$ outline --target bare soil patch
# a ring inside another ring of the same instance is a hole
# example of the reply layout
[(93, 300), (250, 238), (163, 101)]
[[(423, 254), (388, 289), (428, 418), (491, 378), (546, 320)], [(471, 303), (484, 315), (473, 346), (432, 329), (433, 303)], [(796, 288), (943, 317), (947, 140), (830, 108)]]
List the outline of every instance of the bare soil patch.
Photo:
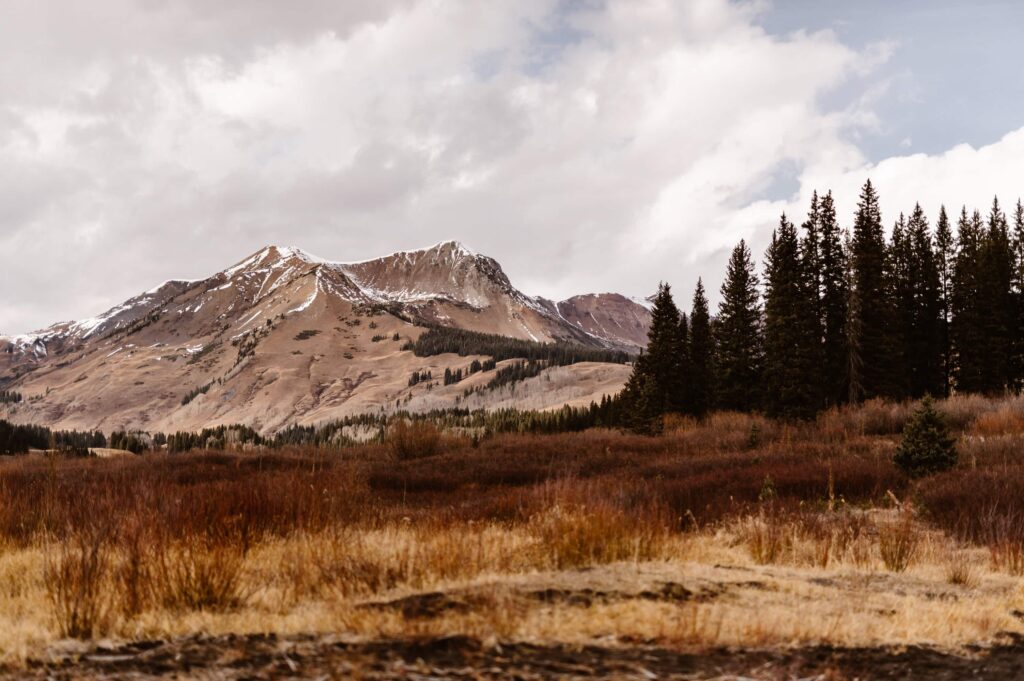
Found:
[(272, 635), (229, 635), (135, 642), (121, 646), (71, 647), (44, 660), (31, 661), (27, 669), (7, 670), (0, 678), (105, 679), (142, 679), (164, 677), (219, 679), (354, 678), (368, 679), (654, 679), (819, 679), (823, 680), (886, 679), (942, 681), (1014, 679), (1024, 674), (1024, 641), (1014, 636), (988, 649), (972, 649), (954, 653), (919, 646), (859, 648), (821, 646), (779, 650), (736, 650), (721, 648), (705, 651), (686, 651), (646, 645), (585, 646), (484, 643), (472, 637), (456, 636), (439, 638), (353, 642), (330, 636), (279, 637)]

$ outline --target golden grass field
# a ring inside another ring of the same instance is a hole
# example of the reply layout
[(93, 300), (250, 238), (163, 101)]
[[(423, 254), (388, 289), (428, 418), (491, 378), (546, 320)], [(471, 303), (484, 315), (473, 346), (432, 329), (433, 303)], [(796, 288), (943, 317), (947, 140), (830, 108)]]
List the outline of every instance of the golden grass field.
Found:
[(228, 634), (329, 635), (359, 642), (464, 635), (490, 645), (517, 643), (625, 648), (647, 646), (694, 652), (719, 648), (792, 650), (825, 644), (849, 648), (925, 646), (957, 655), (999, 644), (1024, 631), (1024, 495), (1024, 470), (1019, 461), (1024, 435), (1024, 401), (969, 399), (940, 404), (959, 437), (961, 463), (957, 470), (917, 481), (906, 480), (888, 461), (911, 405), (873, 405), (824, 415), (817, 423), (793, 426), (740, 415), (718, 414), (701, 424), (675, 420), (668, 434), (653, 439), (600, 431), (564, 436), (502, 436), (474, 446), (452, 438), (435, 457), (397, 459), (386, 444), (336, 451), (300, 450), (241, 454), (205, 453), (62, 461), (37, 455), (0, 463), (0, 657), (9, 670), (28, 669), (74, 639), (131, 641)]

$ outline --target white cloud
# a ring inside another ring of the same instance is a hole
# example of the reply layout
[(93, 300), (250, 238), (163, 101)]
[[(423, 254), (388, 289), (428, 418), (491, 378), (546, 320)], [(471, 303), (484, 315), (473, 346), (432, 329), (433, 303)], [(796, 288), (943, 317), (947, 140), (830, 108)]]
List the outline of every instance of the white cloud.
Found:
[[(295, 3), (103, 0), (88, 4), (14, 0), (0, 28), (0, 42), (12, 58), (0, 61), (0, 183), (0, 330), (15, 332), (97, 312), (168, 277), (203, 277), (266, 243), (291, 243), (332, 258), (351, 260), (455, 237), (500, 260), (515, 283), (530, 292), (558, 296), (597, 289), (646, 294), (663, 278), (687, 294), (700, 273), (714, 290), (728, 249), (742, 236), (761, 248), (786, 201), (761, 200), (791, 175), (802, 203), (811, 186), (836, 188), (844, 212), (853, 210), (845, 195), (870, 172), (883, 191), (883, 208), (919, 188), (925, 201), (944, 186), (951, 196), (967, 192), (955, 179), (964, 158), (1013, 156), (1006, 139), (995, 152), (954, 150), (944, 157), (907, 157), (870, 168), (854, 142), (857, 130), (873, 124), (871, 71), (889, 55), (890, 44), (852, 50), (830, 32), (770, 36), (757, 25), (760, 3), (617, 1), (577, 6), (542, 0), (507, 3), (317, 1), (297, 12)], [(848, 110), (825, 111), (822, 96), (844, 83), (861, 84), (865, 94)]]

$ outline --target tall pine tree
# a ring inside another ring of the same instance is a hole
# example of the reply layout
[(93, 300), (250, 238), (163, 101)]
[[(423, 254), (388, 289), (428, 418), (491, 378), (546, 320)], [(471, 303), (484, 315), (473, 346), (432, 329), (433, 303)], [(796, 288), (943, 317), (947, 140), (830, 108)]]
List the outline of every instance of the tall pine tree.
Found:
[(905, 330), (904, 343), (909, 396), (919, 398), (927, 394), (938, 395), (944, 393), (942, 307), (941, 277), (927, 219), (918, 203), (907, 224), (908, 279), (912, 298), (912, 314), (910, 326)]
[(702, 280), (698, 279), (693, 299), (689, 323), (689, 329), (686, 386), (690, 413), (698, 417), (704, 416), (714, 405), (713, 401), (715, 392), (715, 373), (714, 360), (715, 350), (708, 304)]
[(939, 276), (940, 316), (940, 340), (942, 359), (942, 372), (943, 378), (941, 389), (936, 395), (948, 396), (952, 384), (953, 364), (950, 330), (951, 318), (951, 301), (953, 281), (953, 270), (956, 252), (956, 245), (945, 207), (941, 206), (935, 234), (935, 258)]
[(751, 253), (742, 239), (732, 252), (722, 287), (715, 334), (717, 354), (716, 364), (718, 393), (718, 406), (723, 409), (745, 411), (757, 410), (761, 405), (762, 335), (762, 314), (759, 301), (758, 280)]
[(846, 333), (847, 301), (849, 294), (847, 275), (847, 258), (831, 192), (821, 199), (819, 211), (820, 223), (818, 264), (820, 284), (820, 323), (823, 339), (822, 343), (823, 381), (825, 388), (825, 402), (830, 405), (842, 403), (847, 399), (849, 391), (847, 377), (848, 362), (847, 357), (849, 351)]
[(877, 194), (869, 179), (862, 188), (854, 223), (850, 254), (851, 264), (851, 288), (849, 313), (850, 381), (850, 399), (854, 402), (878, 396), (893, 396), (897, 391), (894, 387), (893, 347), (890, 333), (894, 316), (890, 297), (891, 289), (887, 263), (887, 252)]
[(1014, 212), (1013, 227), (1011, 238), (1013, 254), (1012, 298), (1014, 309), (1014, 324), (1011, 335), (1012, 342), (1011, 353), (1011, 367), (1013, 390), (1018, 394), (1024, 386), (1024, 206), (1019, 198)]
[(801, 254), (813, 299), (815, 313), (820, 320), (820, 299), (822, 283), (822, 274), (820, 265), (822, 220), (821, 207), (817, 191), (813, 191), (811, 203), (806, 220), (803, 224), (803, 233), (801, 243)]
[(771, 415), (787, 418), (810, 418), (820, 409), (822, 402), (820, 369), (822, 344), (816, 334), (819, 327), (814, 308), (810, 303), (814, 297), (812, 277), (808, 271), (806, 258), (801, 257), (800, 243), (794, 226), (783, 215), (766, 254), (765, 337), (765, 355), (764, 368), (766, 392), (765, 402), (766, 410)]
[(1015, 312), (1012, 295), (1013, 255), (1007, 221), (996, 197), (989, 213), (987, 228), (982, 244), (979, 289), (980, 298), (975, 302), (981, 309), (984, 333), (985, 352), (988, 358), (983, 367), (983, 391), (990, 394), (998, 394), (1011, 387), (1013, 382), (1011, 361)]
[(892, 230), (890, 243), (887, 254), (886, 284), (889, 288), (890, 300), (894, 313), (893, 324), (887, 328), (891, 354), (888, 358), (892, 365), (891, 387), (886, 393), (891, 397), (902, 398), (909, 392), (910, 372), (909, 339), (912, 334), (915, 321), (915, 303), (913, 285), (911, 278), (912, 254), (905, 216), (901, 213)]
[(985, 344), (982, 312), (978, 305), (981, 288), (982, 250), (984, 235), (981, 217), (977, 210), (971, 218), (963, 207), (957, 226), (958, 247), (953, 266), (953, 282), (950, 299), (951, 317), (951, 338), (954, 361), (956, 390), (963, 393), (982, 392), (986, 391)]
[(680, 398), (683, 382), (681, 372), (683, 351), (680, 336), (680, 313), (672, 297), (670, 287), (663, 283), (655, 296), (646, 352), (640, 355), (634, 362), (633, 371), (623, 392), (623, 401), (629, 414), (628, 425), (637, 432), (652, 433), (660, 432), (663, 414), (675, 410)]

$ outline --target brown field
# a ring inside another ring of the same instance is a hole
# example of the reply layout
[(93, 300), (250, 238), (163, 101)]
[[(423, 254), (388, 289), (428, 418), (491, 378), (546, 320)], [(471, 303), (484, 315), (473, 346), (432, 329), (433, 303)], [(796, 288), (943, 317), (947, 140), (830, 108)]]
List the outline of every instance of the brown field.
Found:
[(913, 405), (876, 403), (824, 414), (816, 423), (786, 425), (747, 415), (715, 414), (702, 423), (672, 419), (666, 436), (648, 438), (607, 431), (548, 436), (498, 436), (476, 444), (420, 429), (388, 444), (337, 450), (291, 449), (242, 454), (210, 452), (71, 460), (32, 455), (0, 462), (0, 656), (6, 675), (133, 677), (192, 669), (220, 677), (343, 676), (394, 678), (419, 675), (483, 677), (730, 678), (723, 673), (760, 678), (1009, 678), (1020, 672), (1024, 615), (1024, 399), (955, 398), (939, 405), (959, 438), (960, 465), (956, 470), (916, 481), (907, 480), (889, 461)]

